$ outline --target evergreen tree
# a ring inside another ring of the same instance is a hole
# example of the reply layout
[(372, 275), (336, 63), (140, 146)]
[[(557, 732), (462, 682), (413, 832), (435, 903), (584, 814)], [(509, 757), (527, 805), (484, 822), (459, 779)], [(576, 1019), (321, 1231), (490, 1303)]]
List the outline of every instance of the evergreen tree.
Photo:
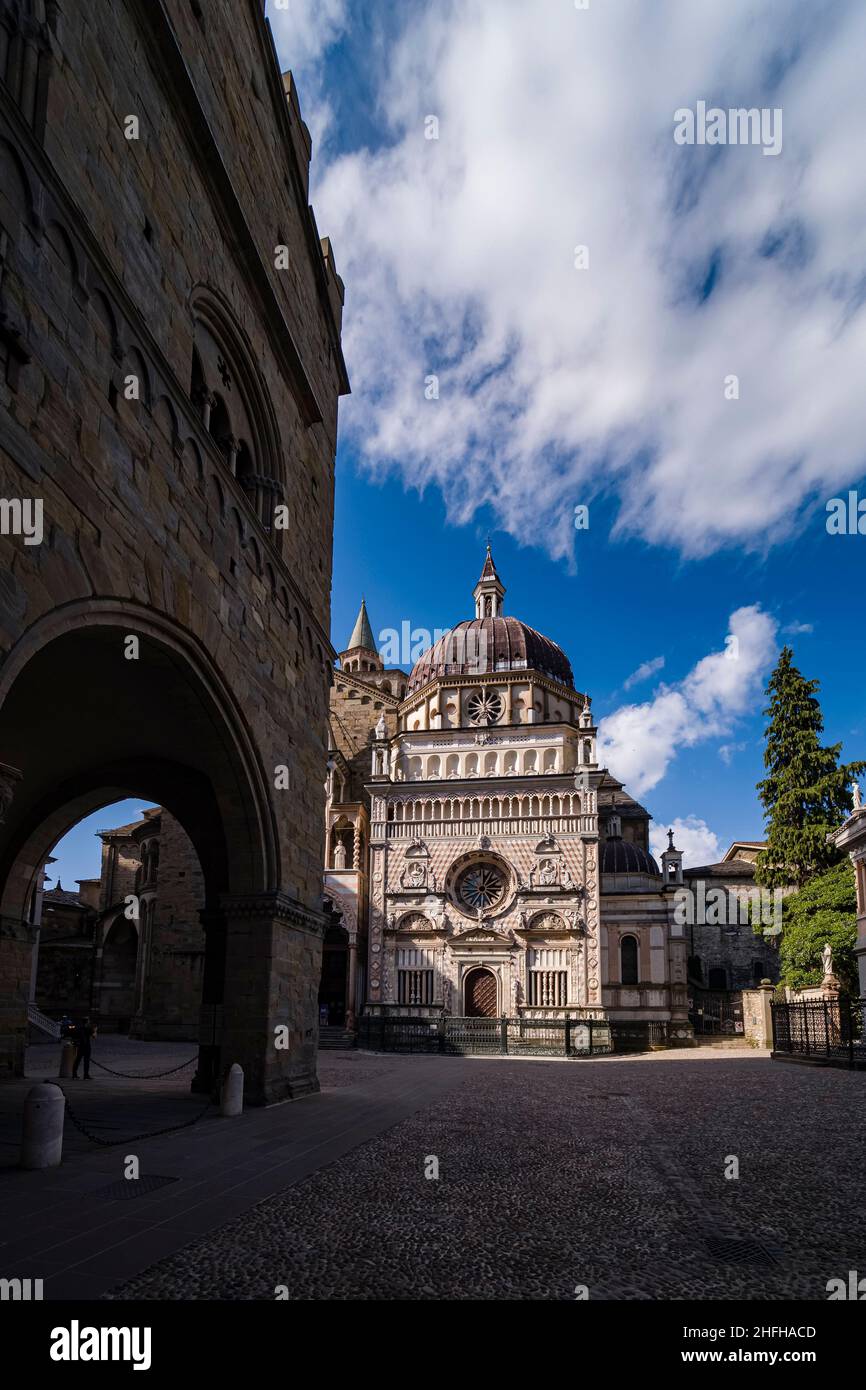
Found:
[(813, 879), (802, 890), (783, 898), (783, 934), (780, 950), (781, 983), (797, 989), (820, 984), (823, 978), (822, 950), (828, 941), (833, 949), (833, 970), (846, 992), (856, 999), (859, 991), (856, 951), (856, 883), (852, 865), (846, 855), (845, 860)]
[(764, 763), (768, 775), (757, 787), (767, 822), (767, 848), (757, 856), (756, 879), (759, 884), (773, 889), (793, 882), (799, 887), (840, 860), (840, 854), (827, 841), (827, 835), (852, 813), (851, 783), (866, 767), (864, 761), (839, 765), (841, 744), (822, 747), (823, 717), (816, 695), (820, 682), (805, 679), (793, 663), (793, 651), (785, 645), (766, 689), (771, 702), (764, 712), (768, 719)]

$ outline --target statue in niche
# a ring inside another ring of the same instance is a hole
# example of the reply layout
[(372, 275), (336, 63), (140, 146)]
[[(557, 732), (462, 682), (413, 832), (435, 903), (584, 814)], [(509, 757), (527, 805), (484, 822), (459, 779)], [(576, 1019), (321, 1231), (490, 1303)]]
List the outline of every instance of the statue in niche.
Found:
[(342, 839), (337, 839), (334, 851), (334, 868), (338, 871), (346, 869), (347, 861), (347, 854), (345, 845)]

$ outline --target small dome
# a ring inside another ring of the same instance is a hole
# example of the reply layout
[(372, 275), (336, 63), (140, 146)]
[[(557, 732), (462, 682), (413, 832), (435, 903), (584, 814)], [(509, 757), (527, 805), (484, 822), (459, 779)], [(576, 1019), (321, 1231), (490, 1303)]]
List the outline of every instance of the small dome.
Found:
[(602, 874), (638, 874), (659, 875), (659, 868), (653, 857), (640, 846), (617, 837), (606, 840), (601, 848), (600, 859), (600, 870)]
[(407, 693), (411, 694), (437, 678), (450, 675), (477, 675), (510, 670), (535, 670), (573, 689), (574, 680), (570, 662), (557, 644), (516, 618), (503, 616), (489, 616), (461, 622), (436, 642), (415, 664), (409, 678)]

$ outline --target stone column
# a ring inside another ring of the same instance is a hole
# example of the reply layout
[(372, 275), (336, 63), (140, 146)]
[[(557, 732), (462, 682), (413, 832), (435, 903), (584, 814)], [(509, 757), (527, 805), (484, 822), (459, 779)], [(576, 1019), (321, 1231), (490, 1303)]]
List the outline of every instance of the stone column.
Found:
[(224, 913), (220, 910), (204, 909), (199, 914), (205, 937), (205, 950), (200, 1013), (198, 1066), (190, 1088), (194, 1091), (215, 1094), (221, 1083), (221, 1039), (223, 1023), (223, 1007), (225, 976), (226, 924)]
[(244, 1070), (246, 1103), (267, 1104), (317, 1091), (318, 990), (320, 981), (325, 918), (279, 891), (246, 897), (225, 897), (221, 904), (226, 921), (224, 1013), (220, 1057), (221, 1071), (237, 1061)]
[(31, 961), (36, 928), (32, 924), (10, 917), (0, 918), (0, 1077), (24, 1076), (24, 1055), (27, 1033), (27, 1006), (29, 998)]
[(346, 1021), (345, 1025), (347, 1029), (354, 1030), (356, 1026), (357, 998), (357, 937), (350, 933), (347, 957), (347, 992)]

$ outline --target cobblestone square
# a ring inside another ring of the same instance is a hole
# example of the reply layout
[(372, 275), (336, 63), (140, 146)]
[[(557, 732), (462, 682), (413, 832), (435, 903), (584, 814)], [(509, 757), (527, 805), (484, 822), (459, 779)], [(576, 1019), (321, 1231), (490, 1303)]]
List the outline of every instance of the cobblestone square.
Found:
[[(705, 1048), (686, 1053), (574, 1062), (378, 1057), (349, 1052), (322, 1058), (323, 1106), (330, 1088), (366, 1088), (373, 1077), (402, 1078), (413, 1069), (447, 1068), (454, 1080), (450, 1092), (350, 1153), (110, 1292), (113, 1298), (272, 1299), (281, 1285), (292, 1300), (442, 1299), (571, 1300), (583, 1284), (590, 1299), (826, 1299), (826, 1281), (866, 1267), (866, 1241), (853, 1219), (864, 1164), (864, 1134), (850, 1120), (862, 1100), (862, 1075), (773, 1063), (763, 1054)], [(707, 1243), (715, 1238), (753, 1241), (752, 1263), (725, 1262)], [(739, 1178), (724, 1178), (730, 1156), (739, 1160)], [(429, 1158), (438, 1159), (439, 1179), (424, 1177)]]

